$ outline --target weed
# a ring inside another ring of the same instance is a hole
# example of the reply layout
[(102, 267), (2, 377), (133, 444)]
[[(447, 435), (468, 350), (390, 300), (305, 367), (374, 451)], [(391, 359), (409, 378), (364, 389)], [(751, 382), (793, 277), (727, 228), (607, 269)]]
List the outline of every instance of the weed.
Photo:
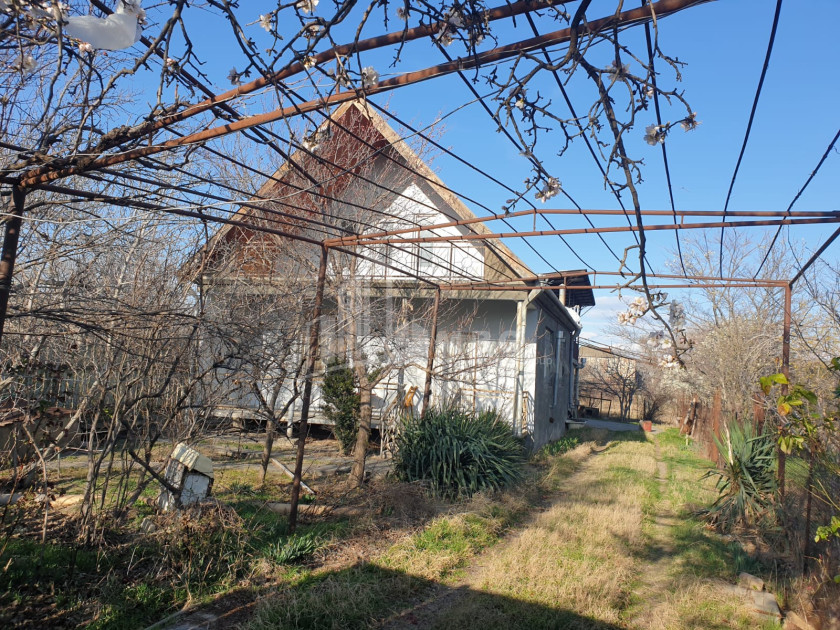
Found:
[(310, 532), (305, 534), (297, 534), (286, 537), (278, 541), (268, 548), (267, 558), (279, 564), (288, 564), (303, 561), (312, 555), (319, 547), (321, 542), (314, 533)]
[(567, 435), (558, 440), (547, 445), (542, 449), (542, 453), (549, 456), (556, 456), (561, 455), (577, 447), (580, 443), (579, 437)]

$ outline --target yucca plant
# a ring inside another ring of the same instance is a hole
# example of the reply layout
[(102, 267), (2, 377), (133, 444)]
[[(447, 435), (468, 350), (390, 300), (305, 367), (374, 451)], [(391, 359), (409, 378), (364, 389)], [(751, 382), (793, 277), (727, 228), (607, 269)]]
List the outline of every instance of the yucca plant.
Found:
[(421, 417), (407, 418), (396, 441), (398, 449), (395, 459), (395, 470), (400, 480), (411, 481), (426, 480), (436, 495), (449, 497), (468, 496), (483, 490), (495, 490), (518, 480), (522, 474), (524, 459), (524, 450), (520, 442), (513, 436), (510, 425), (503, 421), (495, 410), (472, 414), (452, 406), (430, 409)]
[(723, 439), (714, 438), (721, 457), (722, 468), (709, 471), (703, 478), (716, 477), (719, 496), (709, 511), (709, 518), (725, 531), (740, 523), (745, 525), (771, 507), (777, 487), (775, 476), (775, 442), (773, 436), (766, 432), (757, 434), (751, 423), (742, 425), (734, 424), (730, 427), (725, 425)]

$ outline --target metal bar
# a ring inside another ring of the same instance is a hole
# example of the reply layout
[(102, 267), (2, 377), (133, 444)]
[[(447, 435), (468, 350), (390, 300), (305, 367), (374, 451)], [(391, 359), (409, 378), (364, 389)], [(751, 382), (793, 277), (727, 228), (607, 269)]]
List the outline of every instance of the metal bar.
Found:
[(308, 431), (308, 421), (312, 395), (312, 387), (315, 365), (319, 352), (320, 326), (329, 249), (322, 245), (316, 288), (315, 300), (312, 313), (312, 321), (310, 325), (309, 347), (304, 376), (304, 386), (302, 397), (298, 442), (290, 503), (289, 526), (290, 533), (294, 533), (297, 523), (298, 507), (302, 477), (305, 443)]
[[(560, 230), (542, 230), (522, 232), (507, 232), (483, 234), (444, 235), (425, 237), (391, 238), (363, 238), (354, 242), (355, 245), (400, 244), (446, 242), (455, 241), (488, 240), (511, 238), (563, 235), (572, 235), (598, 233), (618, 233), (636, 231), (640, 229), (638, 225), (630, 226), (607, 227), (601, 228), (580, 228)], [(733, 222), (715, 222), (680, 224), (666, 224), (644, 225), (644, 231), (655, 231), (681, 229), (706, 229), (720, 227), (724, 225), (730, 227), (762, 227), (782, 225), (808, 225), (834, 223), (840, 222), (840, 214), (830, 217), (806, 219), (789, 219)], [(338, 244), (334, 241), (327, 241), (330, 246)]]
[(791, 285), (801, 278), (808, 268), (810, 268), (822, 254), (840, 235), (840, 228), (838, 228), (820, 247), (800, 269), (790, 281)]
[(0, 257), (0, 342), (1, 344), (6, 318), (8, 305), (22, 222), (26, 193), (22, 188), (16, 186), (12, 188), (11, 211), (5, 221), (5, 230), (2, 248), (2, 257)]
[[(181, 121), (220, 105), (225, 105), (227, 102), (280, 82), (305, 70), (303, 62), (294, 62), (285, 68), (268, 76), (264, 76), (217, 95), (212, 95), (203, 101), (187, 107), (180, 111), (157, 119), (129, 134), (128, 139), (139, 137)], [(325, 51), (312, 55), (316, 65), (332, 61), (338, 56), (346, 56), (380, 48), (400, 44), (418, 39), (435, 35), (446, 22), (435, 22), (366, 39), (348, 44), (339, 45)], [(490, 9), (483, 13), (488, 21), (495, 21), (544, 8), (540, 3), (528, 0), (518, 2)]]
[[(329, 245), (350, 244), (363, 239), (376, 238), (469, 225), (479, 223), (541, 214), (550, 215), (576, 215), (580, 214), (594, 216), (625, 216), (625, 212), (620, 210), (598, 209), (531, 209), (514, 212), (494, 214), (489, 216), (451, 221), (432, 225), (398, 229), (366, 234), (340, 237), (326, 241)], [(726, 216), (755, 217), (818, 217), (833, 218), (840, 217), (840, 211), (799, 211), (791, 213), (780, 211), (729, 211)], [(671, 216), (675, 213), (682, 217), (689, 217), (724, 216), (722, 211), (683, 211), (647, 210), (640, 212), (642, 216)], [(674, 225), (678, 227), (692, 224), (679, 223)]]
[(438, 325), (438, 317), (441, 293), (441, 287), (437, 287), (434, 298), (428, 355), (421, 412), (421, 417), (425, 415), (428, 409), (431, 393), (432, 377), (434, 366)]
[[(609, 290), (626, 289), (630, 290), (641, 289), (640, 285), (623, 285), (619, 284), (607, 285), (568, 285), (536, 286), (532, 285), (524, 286), (507, 286), (472, 284), (464, 284), (460, 285), (440, 285), (440, 290), (463, 291), (488, 291), (492, 292), (519, 291), (560, 290)], [(648, 285), (649, 289), (661, 290), (666, 289), (713, 288), (775, 288), (785, 285), (787, 282), (774, 282), (736, 283), (669, 284)]]
[[(577, 277), (605, 275), (610, 276), (619, 276), (633, 278), (632, 274), (616, 271), (574, 270), (565, 272), (540, 274), (531, 276), (523, 276), (511, 279), (501, 279), (490, 281), (483, 281), (476, 283), (483, 285), (502, 285), (506, 283), (539, 281), (557, 278), (564, 279)], [(674, 274), (646, 273), (648, 278), (727, 282), (752, 284), (757, 282), (762, 283), (777, 283), (780, 287), (789, 280), (765, 278), (758, 279), (749, 277), (724, 277)], [(569, 289), (575, 285), (568, 285)]]
[[(325, 109), (329, 106), (388, 91), (467, 69), (515, 57), (522, 53), (570, 41), (573, 29), (567, 28), (544, 35), (516, 42), (465, 58), (461, 58), (421, 70), (410, 72), (380, 82), (370, 88), (349, 90), (227, 123), (155, 145), (140, 147), (52, 171), (49, 167), (41, 167), (30, 172), (21, 181), (22, 187), (31, 187), (81, 172), (111, 166), (178, 147), (200, 143), (246, 129), (312, 111)], [(643, 23), (651, 19), (651, 11), (647, 7), (630, 10), (589, 22), (579, 32), (595, 32), (608, 28)], [(661, 0), (651, 5), (659, 18), (710, 0)]]

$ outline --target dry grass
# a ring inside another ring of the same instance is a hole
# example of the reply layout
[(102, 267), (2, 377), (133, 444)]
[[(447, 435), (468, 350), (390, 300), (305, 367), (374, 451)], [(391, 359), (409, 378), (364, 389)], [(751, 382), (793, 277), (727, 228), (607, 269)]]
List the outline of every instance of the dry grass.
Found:
[[(659, 448), (642, 434), (624, 435), (584, 432), (581, 445), (561, 456), (537, 457), (538, 470), (519, 491), (479, 497), (431, 520), (425, 527), (398, 540), (381, 554), (283, 594), (263, 606), (248, 628), (437, 628), (451, 630), (474, 628), (553, 628), (618, 630), (635, 627), (656, 630), (778, 627), (753, 619), (742, 602), (720, 589), (722, 579), (731, 579), (738, 569), (729, 544), (704, 528), (686, 505), (708, 504), (715, 495), (698, 481), (707, 465), (673, 435), (659, 436)], [(667, 466), (667, 483), (657, 481), (657, 451)]]
[[(652, 446), (638, 443), (621, 443), (588, 460), (577, 474), (560, 484), (560, 497), (552, 506), (500, 548), (493, 551), (484, 563), (485, 568), (470, 580), (471, 589), (546, 607), (553, 610), (566, 610), (607, 623), (619, 623), (635, 573), (634, 553), (638, 553), (644, 545), (642, 533), (643, 507), (646, 500), (645, 478), (652, 478), (655, 463)], [(579, 465), (591, 453), (594, 443), (585, 443), (562, 457)], [(460, 618), (459, 607), (473, 608), (469, 601), (456, 605), (451, 613)], [(636, 483), (623, 483), (635, 479)]]

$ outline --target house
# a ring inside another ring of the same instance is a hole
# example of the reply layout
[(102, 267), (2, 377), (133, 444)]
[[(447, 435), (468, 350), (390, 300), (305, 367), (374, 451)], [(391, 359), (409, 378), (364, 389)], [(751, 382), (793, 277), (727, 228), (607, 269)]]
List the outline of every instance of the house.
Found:
[[(325, 123), (301, 141), (305, 148), (295, 152), (239, 212), (239, 217), (288, 230), (312, 243), (332, 235), (360, 235), (416, 226), (421, 236), (449, 235), (449, 241), (372, 244), (331, 250), (321, 340), (321, 375), (331, 357), (348, 355), (348, 344), (364, 344), (364, 354), (378, 370), (372, 400), (374, 426), (387, 411), (403, 406), (421, 409), (427, 365), (435, 285), (461, 288), (441, 291), (431, 395), (433, 401), (455, 400), (476, 412), (494, 407), (511, 422), (512, 430), (534, 448), (561, 437), (576, 409), (577, 338), (581, 330), (579, 307), (595, 305), (588, 278), (580, 272), (554, 281), (536, 280), (532, 271), (499, 240), (458, 240), (458, 235), (491, 233), (483, 223), (453, 225), (476, 217), (377, 113), (359, 101), (341, 105)], [(313, 259), (320, 248), (278, 236), (261, 234), (239, 226), (225, 226), (205, 246), (200, 282), (211, 304), (215, 296), (238, 291), (276, 291), (304, 275), (310, 286), (315, 282)], [(259, 393), (244, 391), (224, 405), (227, 414), (240, 416), (257, 407)], [(310, 423), (324, 423), (317, 380)], [(278, 407), (290, 398), (290, 384), (274, 400)], [(576, 291), (551, 287), (575, 282), (584, 287)], [(285, 419), (293, 423), (297, 411), (290, 405)], [(289, 352), (290, 360), (300, 359), (301, 347)], [(349, 323), (348, 303), (358, 312)], [(396, 239), (417, 236), (417, 230)], [(448, 227), (421, 229), (448, 223)]]

